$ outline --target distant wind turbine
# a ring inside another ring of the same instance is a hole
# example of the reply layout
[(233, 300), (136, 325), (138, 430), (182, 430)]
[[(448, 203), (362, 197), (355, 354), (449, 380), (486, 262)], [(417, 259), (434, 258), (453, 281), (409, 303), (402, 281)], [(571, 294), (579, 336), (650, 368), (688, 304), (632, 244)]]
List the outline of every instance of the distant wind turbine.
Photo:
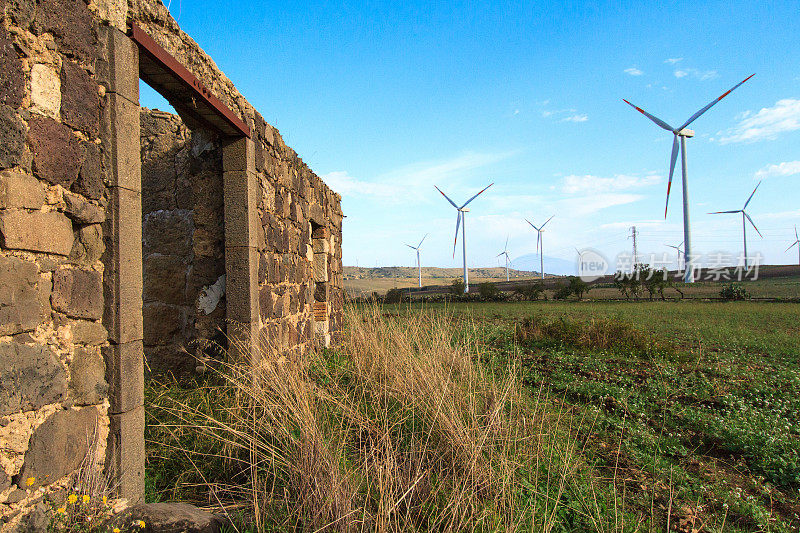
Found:
[(429, 234), (426, 234), (416, 247), (406, 244), (410, 248), (415, 250), (416, 254), (418, 270), (419, 278), (419, 288), (422, 288), (421, 273), (420, 250), (422, 244), (425, 239)]
[(797, 227), (795, 226), (795, 232), (796, 240), (785, 250), (787, 251), (792, 248), (792, 247), (797, 245), (798, 247), (798, 265), (800, 265), (800, 237), (798, 237)]
[[(682, 247), (684, 243), (682, 241), (678, 246), (673, 245), (665, 244), (665, 246), (675, 249), (677, 253), (678, 264), (678, 268), (680, 268), (680, 261), (681, 257), (684, 253), (683, 252)], [(685, 267), (685, 255), (684, 257), (684, 269)]]
[(502, 252), (495, 257), (505, 256), (505, 266), (507, 282), (510, 280), (509, 275), (509, 255), (507, 247), (508, 243), (508, 235), (506, 241), (505, 246), (503, 252)]
[[(671, 132), (674, 137), (670, 162), (670, 168), (668, 182), (667, 198), (665, 208), (665, 219), (666, 217), (671, 184), (678, 153), (680, 150), (682, 162), (683, 221), (684, 225), (684, 238), (685, 250), (684, 254), (685, 274), (684, 281), (691, 284), (694, 280), (692, 264), (693, 258), (691, 250), (687, 172), (685, 138), (694, 136), (694, 131), (686, 129), (690, 124), (730, 93), (755, 75), (754, 73), (697, 112), (678, 128), (674, 128), (665, 122), (624, 99), (626, 103), (644, 115), (661, 128)], [(680, 144), (678, 139), (680, 136)]]
[(748, 221), (763, 239), (763, 236), (755, 225), (753, 221), (745, 209), (752, 199), (761, 182), (760, 181), (745, 203), (742, 209), (738, 210), (734, 210), (715, 212), (708, 214), (730, 214), (741, 213), (742, 216), (744, 251), (744, 267), (746, 271), (748, 267), (747, 245), (746, 230), (746, 221)]
[(466, 231), (465, 216), (469, 209), (465, 209), (466, 206), (486, 190), (494, 184), (492, 183), (473, 196), (463, 204), (460, 207), (454, 202), (442, 191), (436, 186), (435, 187), (453, 207), (457, 209), (457, 220), (454, 243), (453, 257), (455, 257), (455, 253), (457, 242), (459, 226), (462, 222), (463, 218), (462, 235), (463, 271), (464, 287), (464, 292), (468, 294), (469, 288), (469, 284), (467, 264), (466, 253)]
[(531, 223), (529, 220), (525, 219), (527, 223), (537, 231), (537, 250), (540, 254), (540, 266), (541, 280), (545, 277), (543, 265), (543, 239), (542, 234), (544, 230), (544, 226), (555, 216), (553, 215), (545, 221), (542, 225), (538, 227)]

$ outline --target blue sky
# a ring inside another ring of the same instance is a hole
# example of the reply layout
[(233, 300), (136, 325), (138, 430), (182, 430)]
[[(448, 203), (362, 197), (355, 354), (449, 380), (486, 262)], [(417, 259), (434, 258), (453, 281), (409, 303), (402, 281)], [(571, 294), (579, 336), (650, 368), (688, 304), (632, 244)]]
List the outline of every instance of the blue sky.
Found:
[[(430, 234), (423, 247), (423, 265), (460, 266), (460, 256), (451, 257), (456, 211), (433, 189), (435, 183), (458, 203), (492, 182), (496, 184), (469, 206), (467, 241), (470, 266), (495, 266), (507, 234), (512, 258), (535, 252), (535, 234), (522, 218), (538, 223), (554, 214), (546, 232), (545, 255), (573, 261), (576, 247), (594, 247), (611, 258), (630, 248), (629, 227), (635, 224), (640, 232), (640, 251), (662, 254), (682, 241), (680, 177), (676, 171), (668, 218), (662, 218), (672, 137), (625, 104), (623, 97), (675, 126), (753, 72), (757, 75), (692, 124), (697, 136), (687, 142), (693, 242), (696, 253), (741, 253), (741, 219), (733, 215), (707, 215), (709, 211), (739, 209), (760, 179), (764, 181), (748, 209), (765, 238), (748, 232), (749, 250), (762, 252), (767, 263), (796, 262), (797, 253), (785, 253), (800, 217), (797, 192), (800, 181), (800, 25), (797, 2), (561, 3), (392, 2), (345, 5), (329, 2), (276, 3), (231, 1), (220, 3), (171, 0), (169, 11), (318, 175), (344, 197), (344, 262), (348, 265), (412, 265), (416, 257), (405, 245)], [(162, 107), (151, 91), (142, 92), (142, 105)]]

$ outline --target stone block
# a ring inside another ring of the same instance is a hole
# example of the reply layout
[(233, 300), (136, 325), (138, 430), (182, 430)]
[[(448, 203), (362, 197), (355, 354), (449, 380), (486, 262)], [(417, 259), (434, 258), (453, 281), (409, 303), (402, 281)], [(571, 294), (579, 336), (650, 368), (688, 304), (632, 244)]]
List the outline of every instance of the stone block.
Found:
[(49, 253), (68, 256), (72, 248), (74, 236), (71, 222), (63, 214), (54, 211), (48, 212), (34, 211), (8, 210), (0, 214), (0, 230), (5, 248)]
[(12, 107), (17, 108), (21, 105), (25, 90), (25, 79), (20, 58), (13, 45), (5, 26), (0, 27), (0, 70), (3, 74), (0, 80), (0, 104)]
[(257, 231), (259, 225), (258, 214), (256, 207), (260, 190), (257, 175), (251, 172), (239, 171), (227, 171), (223, 173), (225, 240), (226, 246), (243, 246), (258, 247)]
[(223, 161), (223, 171), (226, 172), (230, 171), (255, 172), (255, 149), (254, 140), (243, 137), (232, 137), (225, 140), (222, 145)]
[(0, 256), (0, 336), (11, 335), (25, 331), (31, 331), (38, 325), (40, 316), (37, 286), (39, 279), (39, 273), (36, 264), (14, 257)]
[(46, 405), (62, 401), (65, 397), (67, 387), (66, 372), (56, 355), (50, 347), (39, 345), (33, 346), (11, 342), (0, 343), (0, 384), (0, 415), (36, 410)]
[(98, 348), (75, 347), (72, 363), (70, 365), (70, 375), (69, 390), (76, 405), (89, 405), (98, 404), (107, 397), (108, 385), (105, 379), (105, 364)]
[(110, 415), (109, 435), (106, 458), (106, 467), (110, 480), (110, 486), (114, 487), (120, 497), (125, 498), (132, 504), (138, 503), (144, 499), (144, 476), (145, 460), (144, 437), (144, 407), (137, 407), (136, 409), (122, 413)]
[(4, 170), (0, 172), (0, 209), (14, 208), (37, 209), (41, 208), (45, 200), (45, 193), (43, 187), (37, 179), (31, 176), (10, 170)]
[(98, 224), (104, 222), (106, 217), (105, 208), (89, 202), (80, 195), (66, 193), (62, 196), (65, 204), (64, 212), (72, 219), (79, 224)]
[(105, 365), (105, 378), (110, 387), (108, 393), (110, 404), (109, 410), (112, 415), (131, 411), (142, 406), (144, 402), (144, 352), (142, 340), (115, 345), (110, 345), (102, 348), (103, 358)]
[(54, 118), (59, 118), (61, 106), (61, 82), (57, 68), (51, 65), (45, 64), (34, 64), (31, 68), (31, 111)]
[(328, 302), (328, 284), (324, 282), (320, 282), (315, 284), (314, 291), (314, 300), (318, 302)]
[(108, 335), (106, 330), (100, 322), (95, 322), (80, 320), (71, 323), (72, 339), (75, 344), (78, 344), (94, 346), (103, 344), (107, 339)]
[(190, 257), (192, 253), (192, 236), (194, 229), (192, 211), (178, 209), (170, 211), (163, 210), (149, 213), (144, 216), (143, 230), (142, 250), (145, 255), (155, 254), (174, 255), (182, 257)]
[(331, 250), (330, 243), (328, 239), (322, 238), (312, 238), (313, 247), (313, 251), (315, 254), (320, 253), (329, 253)]
[(90, 266), (101, 258), (105, 250), (101, 225), (96, 224), (82, 226), (77, 232), (77, 237), (74, 242), (70, 255), (70, 259), (75, 263)]
[(187, 266), (184, 262), (183, 258), (175, 255), (152, 254), (145, 257), (144, 266), (144, 292), (143, 297), (145, 302), (151, 302), (156, 301), (176, 305), (186, 305)]
[(129, 524), (141, 520), (147, 525), (148, 531), (159, 532), (212, 533), (217, 533), (221, 531), (224, 522), (220, 516), (202, 510), (192, 505), (184, 503), (168, 503), (152, 503), (135, 505), (114, 518), (112, 525), (124, 530)]
[(53, 35), (58, 46), (59, 52), (86, 62), (93, 59), (97, 56), (98, 39), (95, 22), (86, 2), (82, 0), (50, 0), (37, 4), (35, 18), (33, 22), (34, 33), (39, 34), (47, 32)]
[(103, 315), (103, 301), (102, 276), (98, 271), (73, 268), (60, 268), (53, 273), (53, 291), (51, 299), (53, 308), (71, 317), (93, 319), (100, 319)]
[(144, 343), (149, 346), (158, 345), (172, 344), (181, 333), (185, 324), (185, 312), (183, 308), (158, 302), (144, 303), (143, 310), (144, 336)]
[[(31, 437), (22, 468), (15, 480), (19, 487), (24, 489), (29, 488), (34, 490), (39, 487), (53, 483), (76, 470), (85, 458), (96, 437), (98, 414), (94, 407), (86, 407), (78, 410), (72, 409), (55, 412), (36, 429)], [(27, 487), (26, 480), (32, 477), (35, 479), (33, 485)]]
[(25, 126), (13, 108), (0, 104), (0, 137), (3, 141), (0, 145), (0, 168), (7, 168), (21, 164), (25, 141)]
[(92, 142), (82, 142), (84, 153), (83, 161), (77, 178), (72, 187), (72, 191), (94, 200), (100, 199), (103, 194), (104, 188), (101, 164), (101, 150), (100, 146)]
[(140, 113), (138, 103), (134, 103), (127, 99), (115, 93), (108, 93), (106, 103), (103, 107), (103, 117), (101, 121), (101, 135), (103, 150), (104, 165), (109, 175), (110, 185), (124, 188), (133, 191), (141, 192), (141, 151), (140, 128)]
[(83, 152), (80, 142), (69, 127), (48, 117), (32, 116), (28, 123), (29, 127), (28, 139), (33, 155), (33, 170), (35, 175), (53, 184), (59, 184), (69, 189), (77, 177), (82, 162)]
[(257, 281), (259, 254), (255, 248), (245, 247), (226, 247), (225, 252), (226, 274), (226, 301), (227, 319), (241, 323), (249, 324), (258, 322), (258, 285)]
[(76, 63), (69, 61), (63, 61), (61, 71), (61, 96), (60, 100), (62, 121), (71, 126), (86, 133), (92, 138), (97, 137), (99, 125), (99, 101), (98, 86), (89, 74)]
[(318, 254), (314, 253), (313, 270), (313, 278), (315, 282), (327, 282), (329, 278), (328, 277), (327, 259), (328, 255), (323, 253), (322, 254)]
[(106, 222), (103, 226), (106, 251), (103, 257), (104, 269), (104, 297), (106, 302), (103, 322), (109, 333), (109, 339), (117, 343), (127, 342), (142, 339), (142, 232), (141, 193), (116, 187), (112, 191)]
[(108, 91), (123, 97), (133, 103), (139, 103), (139, 70), (138, 47), (125, 33), (116, 29), (110, 29), (107, 33), (109, 58), (108, 71), (108, 79), (99, 81), (107, 86)]

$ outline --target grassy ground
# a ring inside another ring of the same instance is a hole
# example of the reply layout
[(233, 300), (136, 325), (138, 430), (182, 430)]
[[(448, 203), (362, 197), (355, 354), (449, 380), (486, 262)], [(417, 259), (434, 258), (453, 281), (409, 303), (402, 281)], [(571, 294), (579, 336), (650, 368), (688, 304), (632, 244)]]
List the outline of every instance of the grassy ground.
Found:
[(687, 532), (703, 523), (706, 530), (725, 526), (725, 530), (797, 530), (800, 524), (800, 308), (795, 304), (742, 302), (734, 303), (688, 302), (594, 302), (572, 303), (543, 302), (514, 304), (450, 305), (449, 311), (480, 324), (495, 361), (516, 360), (521, 364), (525, 384), (534, 389), (545, 386), (561, 394), (576, 416), (596, 422), (582, 431), (586, 444), (584, 456), (610, 479), (622, 480), (616, 492), (624, 491), (628, 504), (643, 514), (670, 515), (670, 525), (683, 524)]
[[(265, 376), (271, 392), (266, 398), (225, 373), (190, 384), (155, 378), (148, 383), (148, 499), (185, 499), (209, 505), (238, 501), (228, 512), (241, 514), (238, 524), (254, 524), (253, 494), (260, 494), (260, 529), (416, 530), (657, 531), (798, 531), (800, 524), (800, 308), (795, 304), (744, 302), (551, 302), (406, 306), (350, 310), (345, 344), (302, 365)], [(266, 421), (256, 442), (270, 442), (271, 459), (253, 462), (250, 451), (260, 447), (241, 429), (242, 414), (255, 401)], [(285, 411), (305, 413), (292, 419), (274, 415)]]

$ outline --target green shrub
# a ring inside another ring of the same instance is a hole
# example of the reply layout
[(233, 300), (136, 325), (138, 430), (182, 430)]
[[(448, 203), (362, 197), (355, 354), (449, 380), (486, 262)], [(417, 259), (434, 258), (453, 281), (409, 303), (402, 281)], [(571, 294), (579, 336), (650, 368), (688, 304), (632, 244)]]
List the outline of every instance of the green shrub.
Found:
[(744, 287), (738, 284), (731, 283), (724, 285), (720, 292), (720, 297), (725, 300), (730, 301), (738, 301), (745, 300), (750, 298), (750, 296)]

